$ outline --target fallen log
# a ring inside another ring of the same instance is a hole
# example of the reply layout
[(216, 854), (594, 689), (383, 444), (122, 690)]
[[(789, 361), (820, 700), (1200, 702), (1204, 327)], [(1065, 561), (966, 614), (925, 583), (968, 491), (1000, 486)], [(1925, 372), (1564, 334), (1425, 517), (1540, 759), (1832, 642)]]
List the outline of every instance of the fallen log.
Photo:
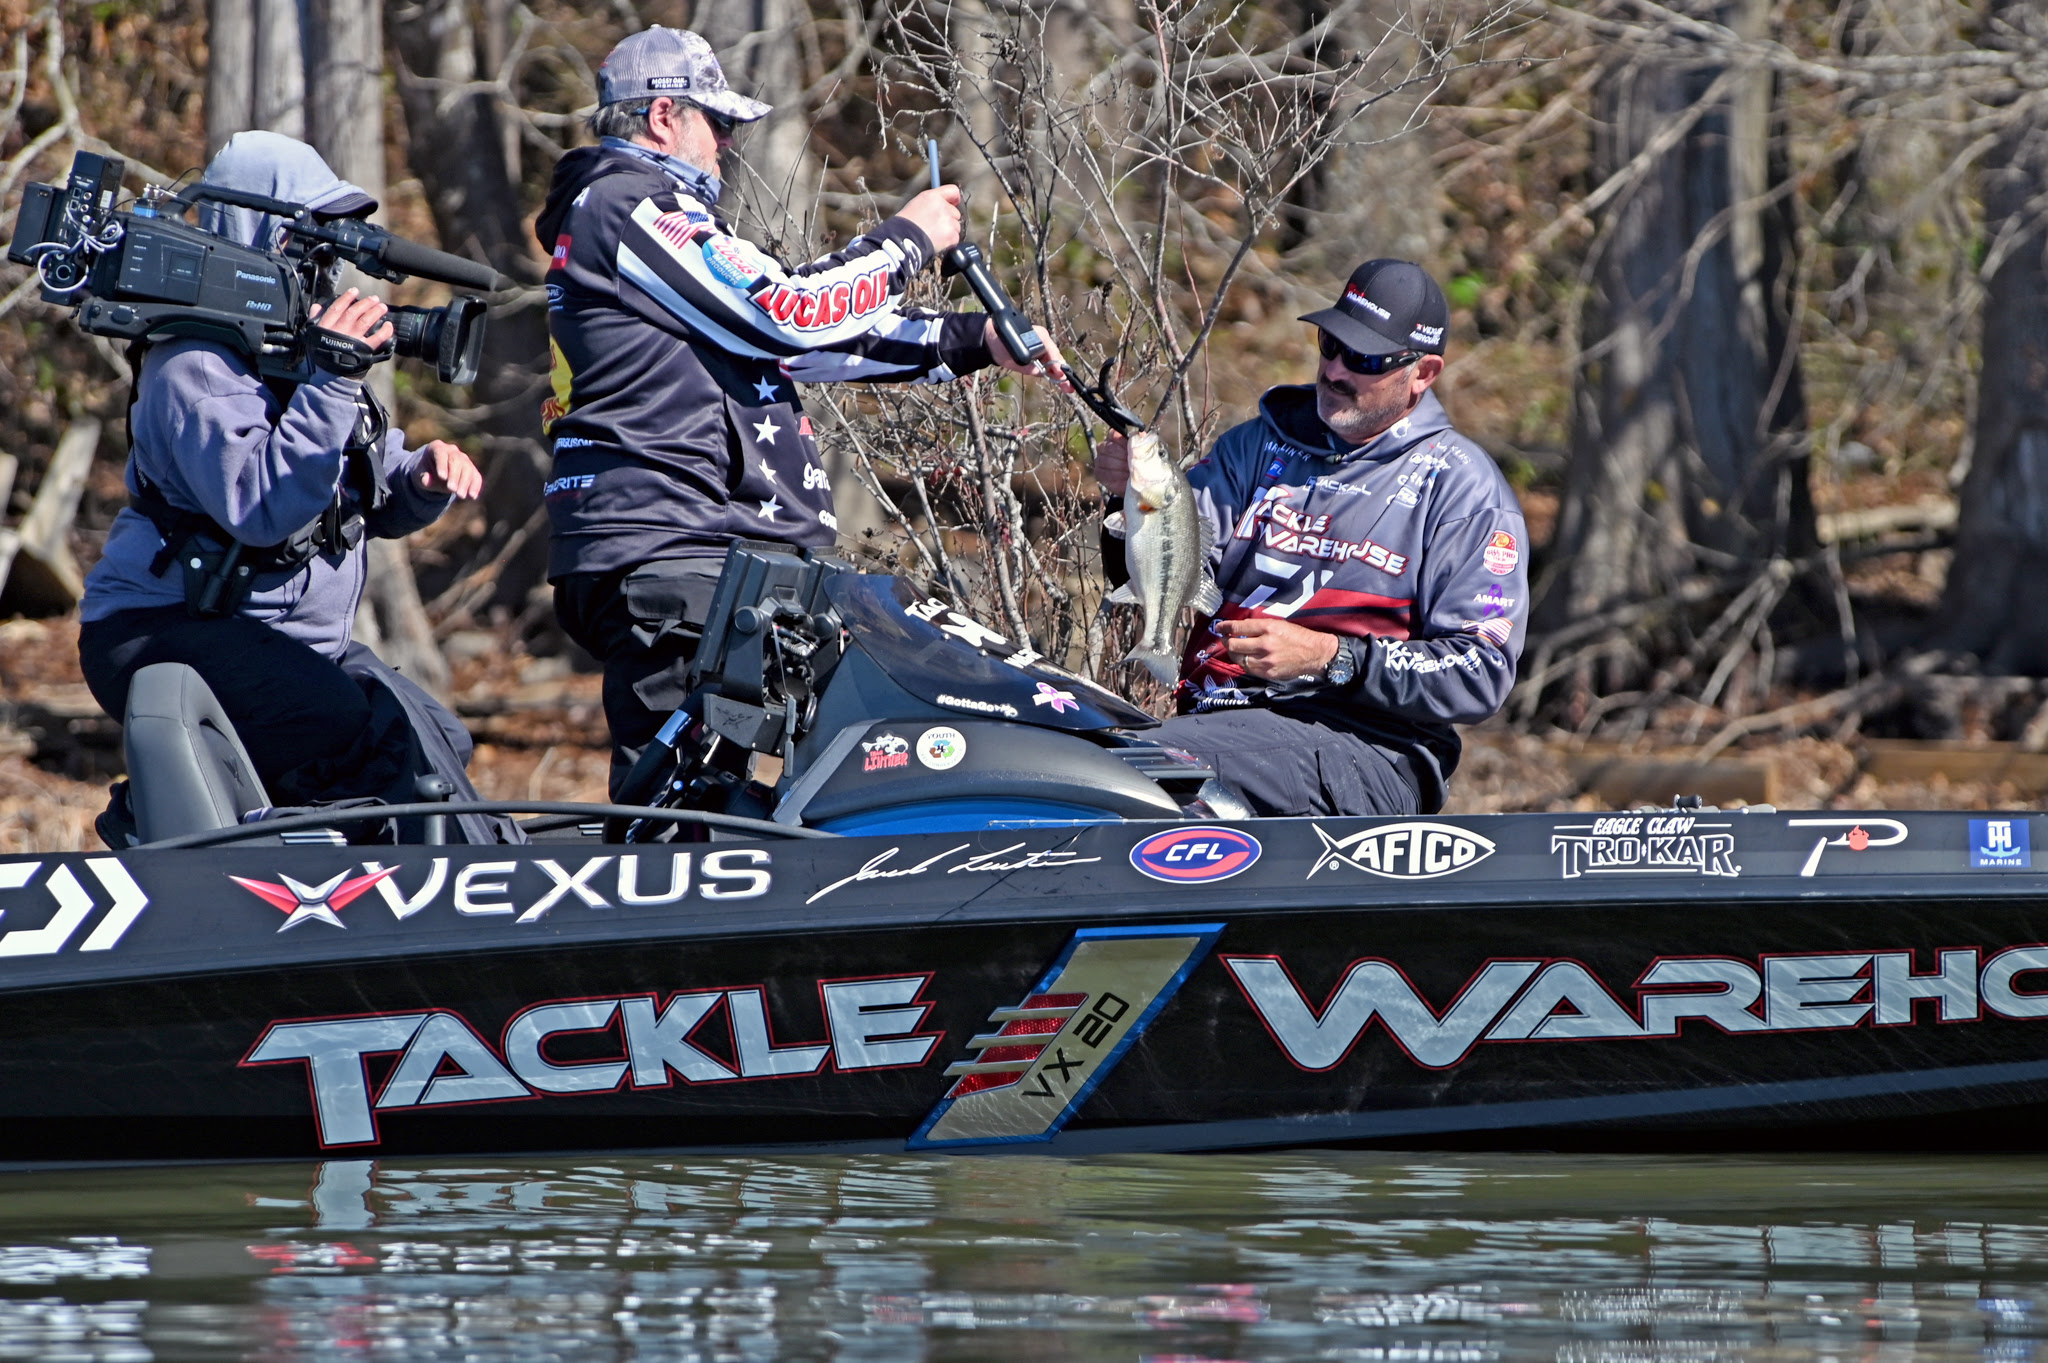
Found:
[(83, 575), (69, 549), (69, 535), (99, 441), (103, 424), (94, 418), (79, 418), (62, 435), (40, 483), (30, 510), (15, 531), (0, 543), (0, 615), (48, 616), (64, 614), (76, 606), (83, 594)]

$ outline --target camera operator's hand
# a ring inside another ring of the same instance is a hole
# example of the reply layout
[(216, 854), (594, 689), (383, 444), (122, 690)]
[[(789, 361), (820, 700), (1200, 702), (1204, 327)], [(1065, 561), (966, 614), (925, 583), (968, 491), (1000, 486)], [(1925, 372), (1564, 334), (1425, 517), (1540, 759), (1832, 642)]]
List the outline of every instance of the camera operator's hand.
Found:
[(474, 500), (480, 495), (483, 482), (480, 472), (464, 451), (450, 442), (435, 440), (424, 447), (418, 474), (422, 486), (427, 492), (452, 494), (458, 500)]
[(312, 362), (319, 367), (347, 377), (360, 378), (374, 363), (389, 356), (395, 329), (386, 318), (387, 305), (380, 299), (349, 288), (329, 305), (315, 305), (308, 314), (317, 324), (310, 348)]
[(934, 255), (940, 256), (959, 243), (962, 237), (961, 192), (958, 186), (949, 184), (924, 191), (913, 197), (897, 214), (918, 226), (931, 241)]

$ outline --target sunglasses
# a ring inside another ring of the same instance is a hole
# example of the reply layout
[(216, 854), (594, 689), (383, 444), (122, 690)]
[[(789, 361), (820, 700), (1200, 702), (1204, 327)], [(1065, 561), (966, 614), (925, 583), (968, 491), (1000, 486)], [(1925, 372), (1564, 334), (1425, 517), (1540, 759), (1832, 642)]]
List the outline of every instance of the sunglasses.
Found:
[(1322, 330), (1319, 334), (1319, 348), (1322, 358), (1339, 360), (1345, 369), (1354, 374), (1369, 376), (1379, 376), (1404, 367), (1423, 358), (1419, 352), (1399, 352), (1388, 354), (1362, 354), (1345, 346), (1328, 332)]
[(703, 117), (716, 136), (728, 139), (734, 137), (738, 124), (738, 120), (710, 109), (700, 104), (691, 103), (689, 107), (695, 108)]

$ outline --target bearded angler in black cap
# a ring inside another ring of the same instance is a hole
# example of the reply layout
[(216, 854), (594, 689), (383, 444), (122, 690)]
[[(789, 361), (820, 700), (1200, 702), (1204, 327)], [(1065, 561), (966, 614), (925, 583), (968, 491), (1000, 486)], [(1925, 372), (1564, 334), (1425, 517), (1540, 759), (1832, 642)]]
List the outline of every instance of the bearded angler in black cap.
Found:
[[(1358, 267), (1334, 305), (1303, 317), (1318, 328), (1320, 359), (1315, 384), (1272, 388), (1261, 398), (1259, 416), (1230, 430), (1188, 475), (1212, 537), (1210, 563), (1225, 603), (1191, 631), (1175, 696), (1180, 715), (1158, 730), (1160, 740), (1206, 758), (1249, 811), (1260, 816), (1431, 813), (1440, 808), (1462, 747), (1454, 725), (1479, 723), (1499, 710), (1513, 686), (1527, 620), (1526, 529), (1514, 494), (1486, 452), (1455, 432), (1431, 388), (1443, 371), (1449, 312), (1442, 290), (1418, 264), (1385, 258)], [(1128, 478), (1128, 447), (1117, 438), (1101, 445), (1094, 469), (1107, 490), (1120, 495)], [(1121, 545), (1105, 545), (1105, 565), (1115, 581), (1123, 572)]]

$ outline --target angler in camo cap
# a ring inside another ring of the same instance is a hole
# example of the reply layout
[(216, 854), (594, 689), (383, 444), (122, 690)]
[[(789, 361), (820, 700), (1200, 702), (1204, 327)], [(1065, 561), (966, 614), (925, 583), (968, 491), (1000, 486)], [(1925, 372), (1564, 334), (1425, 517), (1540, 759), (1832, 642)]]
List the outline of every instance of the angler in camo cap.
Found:
[(553, 532), (549, 572), (563, 629), (604, 664), (604, 706), (614, 742), (612, 790), (684, 695), (684, 680), (727, 548), (736, 537), (824, 548), (838, 538), (830, 485), (795, 382), (951, 380), (995, 363), (1024, 375), (1058, 375), (1057, 350), (1030, 367), (1013, 363), (983, 313), (929, 313), (902, 306), (909, 280), (961, 239), (960, 190), (951, 184), (917, 194), (896, 215), (822, 259), (792, 267), (737, 235), (718, 216), (720, 161), (739, 125), (767, 117), (771, 106), (732, 91), (708, 43), (694, 32), (655, 27), (622, 40), (599, 69), (599, 106), (588, 122), (600, 143), (572, 151), (559, 162), (535, 233), (553, 258), (547, 277), (554, 391), (544, 410), (555, 462), (545, 493)]

